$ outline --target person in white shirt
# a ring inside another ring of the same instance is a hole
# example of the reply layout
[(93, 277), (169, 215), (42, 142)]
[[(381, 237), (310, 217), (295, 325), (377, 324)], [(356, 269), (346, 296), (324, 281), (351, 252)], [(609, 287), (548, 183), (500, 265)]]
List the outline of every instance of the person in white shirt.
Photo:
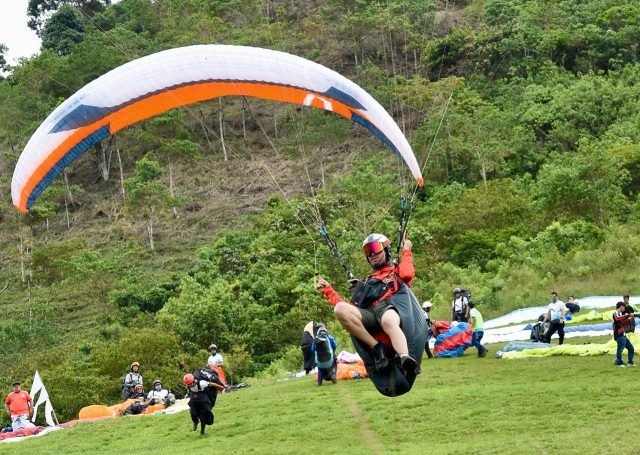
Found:
[(433, 304), (429, 301), (425, 301), (422, 306), (425, 315), (425, 319), (427, 324), (427, 339), (425, 345), (425, 351), (429, 359), (434, 357), (430, 349), (429, 342), (430, 339), (433, 335), (433, 331), (431, 327), (432, 326), (432, 322), (429, 314)]
[[(162, 382), (158, 379), (153, 382), (153, 389), (149, 392), (147, 396), (147, 400), (151, 405), (162, 404), (168, 407), (171, 403), (170, 401), (171, 395), (168, 390), (162, 387)], [(175, 396), (173, 396), (173, 400), (175, 403)]]
[(564, 332), (565, 318), (568, 310), (564, 302), (557, 299), (557, 292), (553, 291), (551, 294), (551, 302), (548, 306), (548, 310), (542, 322), (543, 324), (550, 320), (550, 326), (546, 333), (546, 343), (550, 343), (550, 342), (552, 336), (557, 330), (559, 338), (559, 344), (562, 345), (564, 340)]
[(223, 358), (221, 354), (217, 352), (217, 345), (213, 344), (212, 343), (209, 347), (210, 353), (211, 354), (208, 359), (208, 364), (211, 365), (219, 366), (220, 367), (224, 365), (224, 363)]
[(462, 291), (460, 288), (456, 288), (453, 290), (454, 296), (452, 303), (452, 310), (451, 308), (452, 316), (450, 320), (460, 322), (468, 322), (469, 314), (469, 300), (467, 296), (462, 295)]

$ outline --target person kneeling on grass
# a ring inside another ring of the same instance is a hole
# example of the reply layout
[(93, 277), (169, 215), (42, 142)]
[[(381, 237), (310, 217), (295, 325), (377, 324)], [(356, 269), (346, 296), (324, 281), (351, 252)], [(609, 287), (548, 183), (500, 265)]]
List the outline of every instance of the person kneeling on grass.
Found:
[(625, 302), (618, 302), (616, 306), (616, 310), (613, 314), (613, 329), (614, 339), (617, 343), (617, 347), (615, 365), (621, 367), (626, 367), (622, 359), (622, 351), (626, 348), (628, 352), (628, 366), (633, 367), (637, 366), (633, 363), (634, 352), (634, 348), (631, 342), (626, 336), (625, 329), (635, 317), (634, 313), (625, 313)]

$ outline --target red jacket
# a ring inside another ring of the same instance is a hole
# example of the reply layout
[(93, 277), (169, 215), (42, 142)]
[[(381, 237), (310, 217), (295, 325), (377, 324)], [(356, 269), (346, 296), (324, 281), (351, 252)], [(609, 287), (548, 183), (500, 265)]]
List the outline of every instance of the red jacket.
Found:
[(618, 311), (614, 311), (613, 316), (613, 325), (614, 337), (624, 334), (624, 330), (626, 326), (630, 324), (630, 315), (625, 313), (619, 313)]
[[(385, 294), (372, 305), (374, 308), (378, 301), (381, 301), (393, 294), (400, 288), (401, 281), (410, 286), (412, 281), (415, 276), (415, 271), (412, 259), (412, 254), (410, 250), (403, 249), (401, 252), (402, 256), (400, 263), (396, 266), (388, 265), (375, 270), (370, 274), (368, 278), (374, 278), (382, 280), (393, 280), (395, 285), (389, 288)], [(322, 289), (322, 292), (331, 305), (334, 306), (339, 302), (350, 302), (342, 297), (332, 286), (328, 286)]]

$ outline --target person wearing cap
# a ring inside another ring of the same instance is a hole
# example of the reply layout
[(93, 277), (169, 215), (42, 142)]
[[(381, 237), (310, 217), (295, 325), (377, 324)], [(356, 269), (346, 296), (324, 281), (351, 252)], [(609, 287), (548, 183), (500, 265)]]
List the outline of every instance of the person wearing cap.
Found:
[(20, 382), (17, 381), (13, 383), (13, 390), (7, 397), (5, 401), (5, 410), (10, 416), (12, 424), (11, 425), (14, 431), (27, 428), (32, 428), (35, 426), (29, 420), (33, 412), (33, 401), (29, 394), (21, 389)]
[(218, 352), (217, 351), (217, 345), (212, 343), (209, 347), (210, 355), (208, 359), (208, 364), (213, 365), (220, 366), (220, 367), (224, 365), (224, 361), (222, 355)]
[(628, 366), (633, 367), (637, 366), (633, 363), (634, 352), (634, 347), (626, 335), (626, 328), (631, 321), (634, 320), (635, 316), (634, 312), (628, 313), (626, 310), (626, 306), (624, 302), (621, 301), (617, 303), (616, 308), (612, 316), (613, 320), (613, 335), (617, 345), (616, 358), (614, 364), (619, 367), (626, 367), (622, 359), (622, 351), (626, 348), (628, 352)]
[[(169, 406), (171, 403), (171, 395), (168, 390), (163, 388), (161, 380), (157, 379), (153, 383), (153, 388), (147, 395), (147, 400), (150, 405), (164, 404), (165, 406)], [(175, 402), (175, 396), (173, 396), (173, 402)]]
[(122, 390), (122, 399), (124, 400), (129, 399), (134, 392), (137, 385), (143, 386), (143, 380), (141, 375), (139, 371), (139, 362), (133, 362), (130, 367), (130, 371), (125, 377), (123, 381)]
[(451, 313), (452, 314), (451, 319), (452, 321), (463, 322), (468, 322), (469, 314), (469, 298), (462, 294), (462, 289), (457, 287), (453, 290), (454, 298), (452, 302)]
[(224, 364), (223, 356), (217, 351), (217, 345), (212, 343), (209, 347), (210, 353), (211, 354), (208, 359), (208, 367), (216, 372), (221, 382), (224, 384), (225, 388), (227, 387), (226, 378), (225, 374), (222, 368)]
[(425, 319), (427, 324), (427, 337), (425, 345), (425, 352), (429, 358), (433, 358), (433, 355), (430, 349), (429, 342), (430, 338), (433, 336), (432, 323), (430, 316), (430, 311), (432, 307), (432, 303), (429, 301), (425, 301), (422, 306), (425, 315)]
[(363, 249), (366, 260), (374, 271), (362, 282), (358, 283), (350, 300), (346, 300), (321, 276), (316, 283), (316, 289), (321, 292), (333, 307), (336, 318), (347, 331), (371, 349), (377, 371), (387, 370), (390, 364), (383, 344), (371, 334), (381, 330), (389, 337), (391, 344), (401, 360), (401, 367), (406, 372), (417, 373), (418, 365), (415, 359), (410, 356), (406, 337), (400, 326), (400, 315), (389, 301), (390, 297), (399, 290), (403, 283), (410, 286), (415, 274), (411, 251), (412, 243), (408, 238), (403, 240), (401, 261), (395, 266), (391, 260), (391, 243), (387, 237), (381, 234), (370, 234), (363, 242)]

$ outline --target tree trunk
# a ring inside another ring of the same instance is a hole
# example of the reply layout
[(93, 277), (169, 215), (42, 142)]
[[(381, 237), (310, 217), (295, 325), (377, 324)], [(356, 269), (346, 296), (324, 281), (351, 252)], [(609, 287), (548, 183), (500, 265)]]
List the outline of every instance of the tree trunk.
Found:
[(23, 284), (26, 282), (25, 269), (25, 265), (24, 246), (24, 242), (22, 237), (20, 237), (20, 242), (18, 246), (19, 251), (20, 255), (20, 261), (21, 277), (21, 281)]
[[(116, 141), (115, 145), (116, 153), (119, 165), (120, 176), (121, 190), (123, 201), (125, 198), (125, 193), (124, 178), (122, 162), (120, 153), (119, 148)], [(114, 135), (114, 139), (115, 141), (115, 137)]]
[(246, 120), (245, 116), (246, 112), (246, 107), (243, 102), (242, 109), (242, 124), (243, 138), (245, 142), (247, 138), (246, 127)]
[(70, 219), (68, 207), (68, 202), (66, 196), (65, 198), (65, 211), (67, 224), (67, 228), (69, 231), (70, 227)]
[[(175, 198), (173, 180), (172, 162), (170, 158), (168, 159), (169, 171), (169, 190), (171, 198), (173, 199)], [(175, 206), (171, 208), (173, 209), (172, 210), (175, 218), (178, 218), (177, 210)]]
[(99, 164), (102, 175), (104, 181), (109, 181), (109, 165), (107, 161), (106, 151), (103, 143), (101, 142), (96, 144), (96, 148), (99, 158)]
[(273, 118), (274, 122), (274, 137), (276, 138), (278, 137), (278, 133), (277, 116), (277, 108), (278, 107), (274, 106), (274, 114)]
[[(73, 207), (75, 204), (72, 193), (70, 189), (66, 168), (63, 168), (63, 174), (65, 185), (69, 199), (69, 201)], [(65, 205), (66, 203), (66, 197), (65, 199)]]
[(219, 123), (220, 139), (224, 157), (224, 161), (227, 161), (228, 159), (224, 137), (223, 120), (223, 114), (221, 98), (219, 98)]
[(204, 113), (200, 110), (200, 117), (198, 117), (198, 120), (200, 124), (207, 142), (211, 151), (213, 152), (214, 148), (210, 140), (208, 133), (208, 129), (206, 125)]
[(155, 249), (153, 235), (153, 213), (154, 211), (152, 207), (151, 217), (150, 215), (147, 226), (149, 242), (150, 247), (151, 251), (155, 252)]

